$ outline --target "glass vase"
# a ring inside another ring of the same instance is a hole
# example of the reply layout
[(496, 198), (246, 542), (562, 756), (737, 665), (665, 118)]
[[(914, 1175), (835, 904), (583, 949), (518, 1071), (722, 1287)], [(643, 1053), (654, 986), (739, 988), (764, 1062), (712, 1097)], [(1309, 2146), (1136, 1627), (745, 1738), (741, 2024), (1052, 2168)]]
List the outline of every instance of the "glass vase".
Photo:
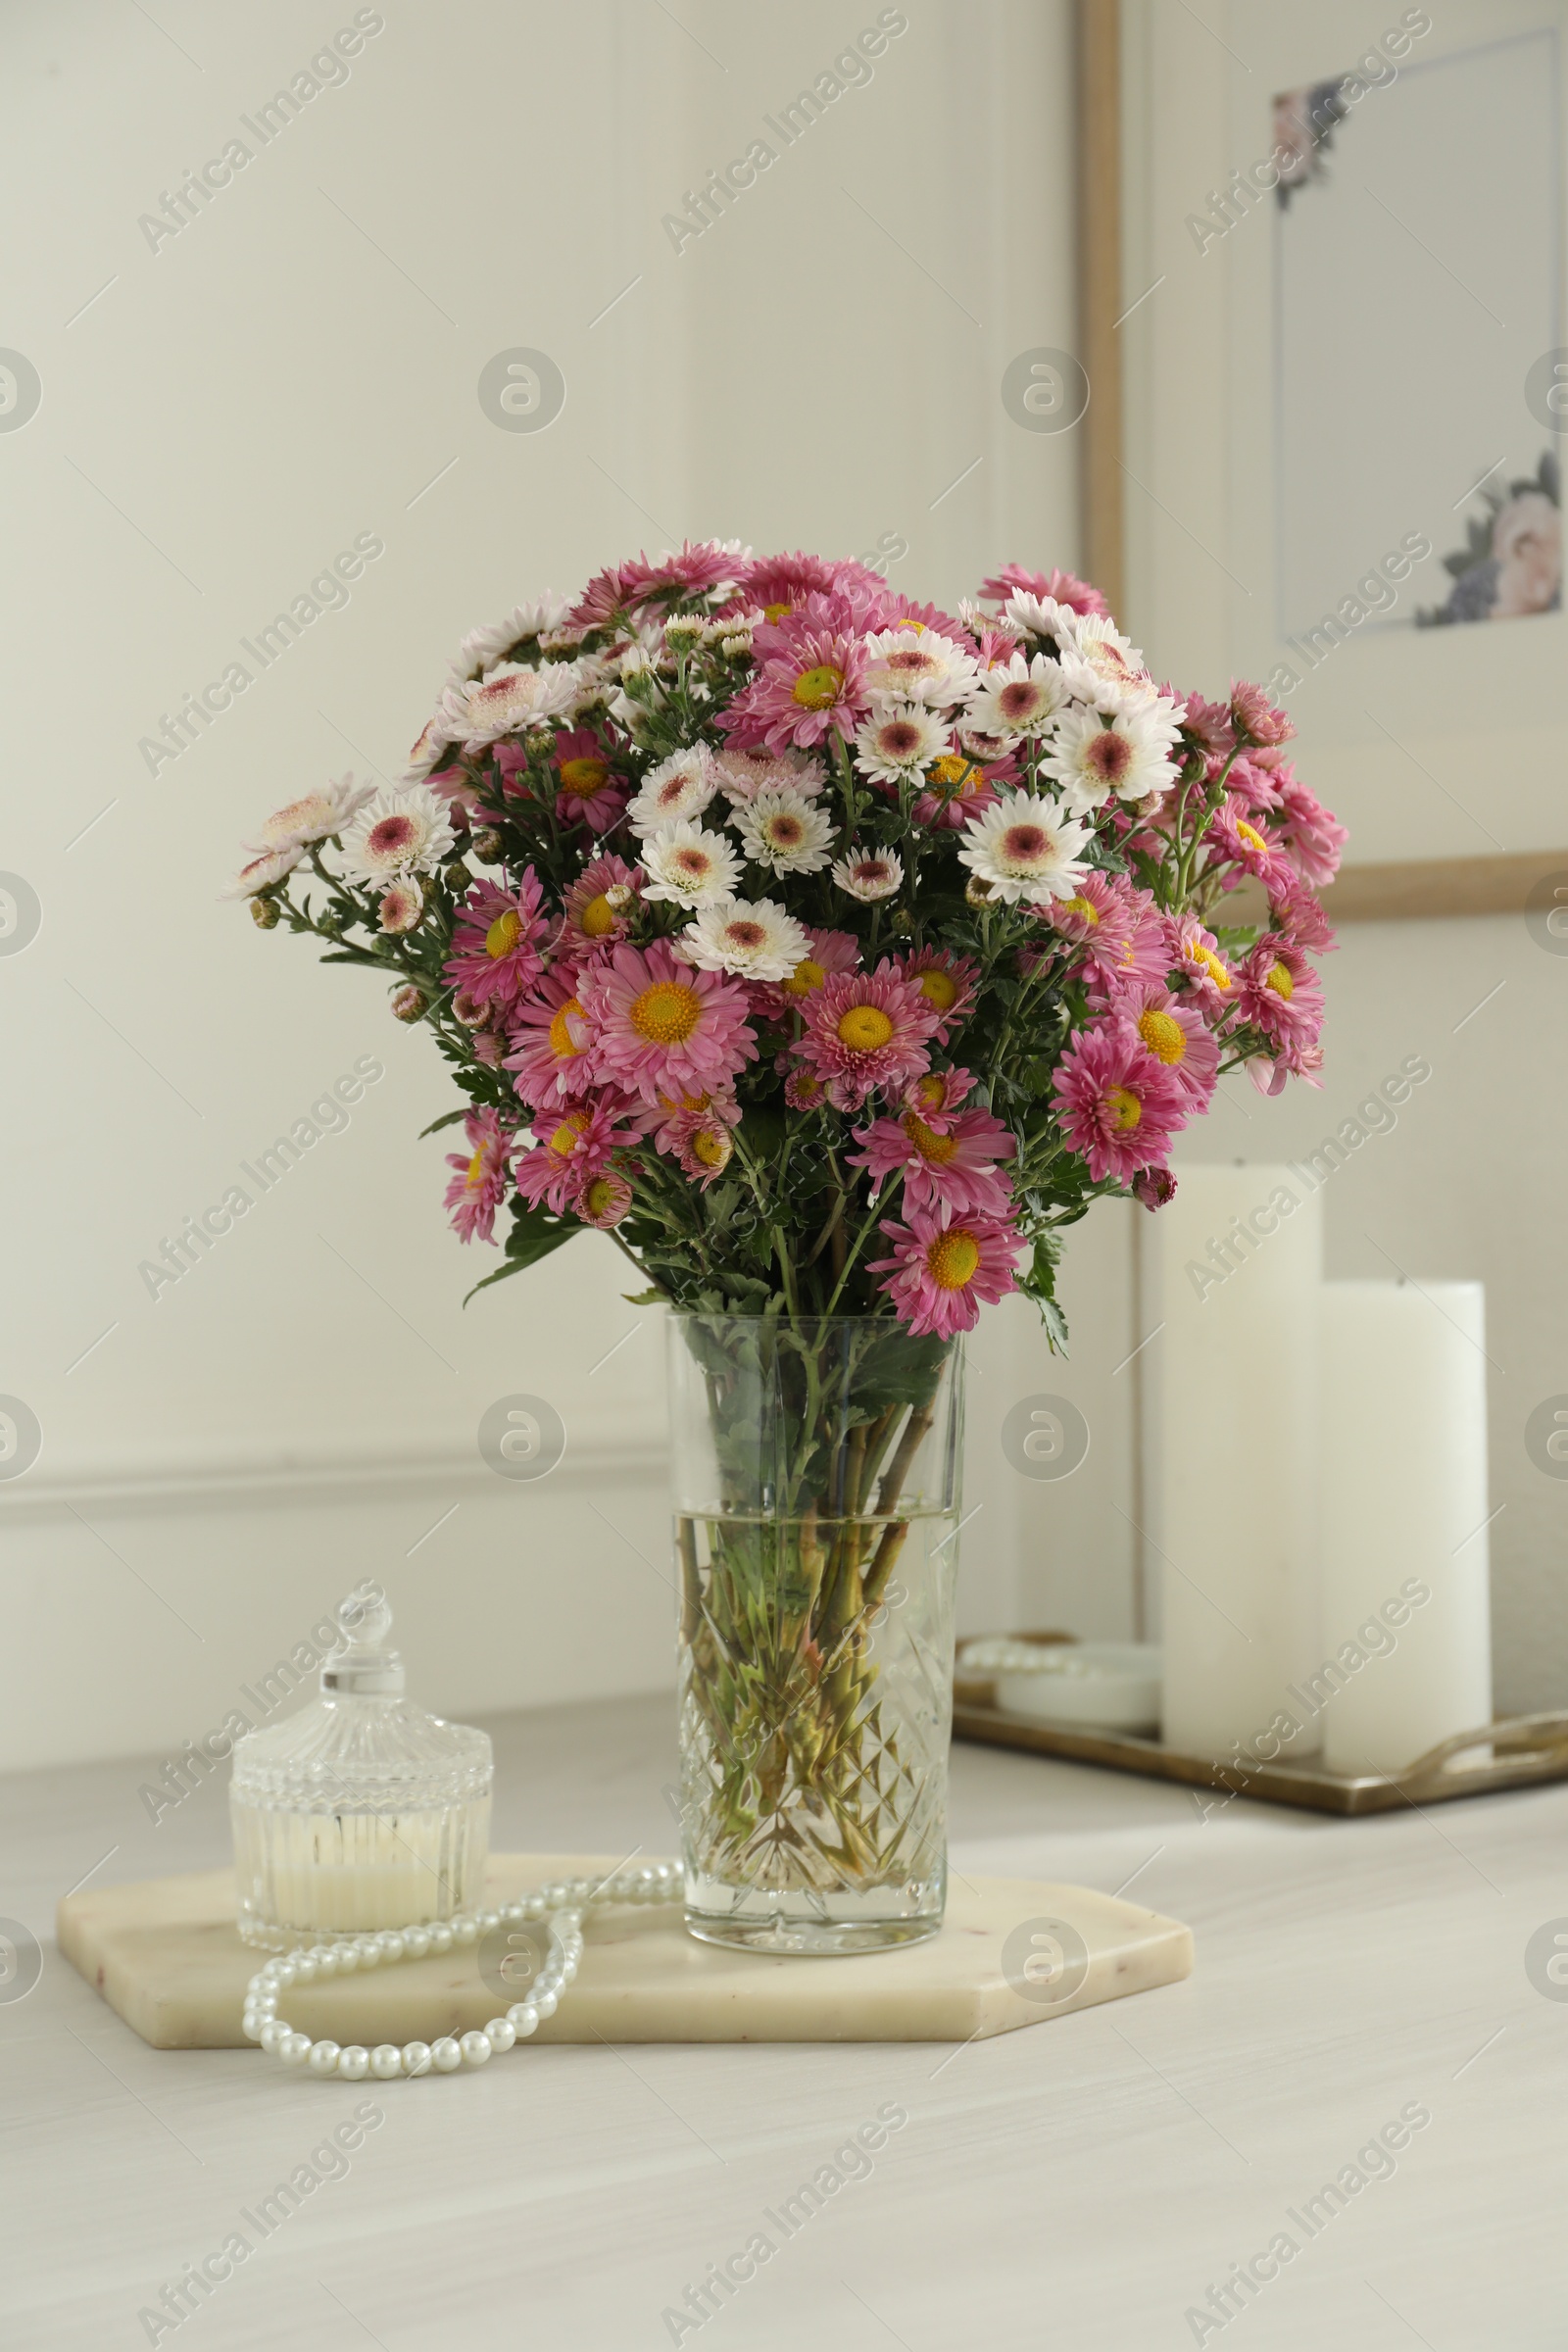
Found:
[(914, 1337), (892, 1319), (675, 1314), (668, 1323), (675, 1547), (679, 1600), (679, 1718), (686, 1927), (701, 1939), (775, 1953), (844, 1954), (922, 1939), (940, 1927), (946, 1896), (946, 1812), (962, 1427), (962, 1353), (957, 1343)]

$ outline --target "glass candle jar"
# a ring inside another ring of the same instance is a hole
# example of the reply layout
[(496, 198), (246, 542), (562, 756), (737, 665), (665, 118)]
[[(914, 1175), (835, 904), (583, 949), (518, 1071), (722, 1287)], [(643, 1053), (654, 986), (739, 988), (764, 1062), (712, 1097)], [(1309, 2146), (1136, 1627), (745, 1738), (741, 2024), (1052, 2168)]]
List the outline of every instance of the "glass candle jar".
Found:
[(277, 1951), (331, 1936), (441, 1921), (478, 1904), (487, 1858), (493, 1763), (488, 1735), (430, 1715), (406, 1698), (403, 1660), (386, 1642), (393, 1618), (384, 1598), (349, 1600), (337, 1614), (348, 1631), (321, 1668), (319, 1696), (293, 1716), (246, 1735), (235, 1744), (230, 1793), (239, 1932), (246, 1942)]

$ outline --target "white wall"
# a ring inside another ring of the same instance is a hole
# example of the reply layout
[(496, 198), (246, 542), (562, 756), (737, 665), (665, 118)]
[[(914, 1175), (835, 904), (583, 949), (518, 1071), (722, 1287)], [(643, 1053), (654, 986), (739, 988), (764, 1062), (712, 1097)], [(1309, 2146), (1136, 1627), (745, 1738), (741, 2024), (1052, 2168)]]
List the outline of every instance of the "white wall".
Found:
[[(151, 17), (102, 0), (63, 0), (7, 21), (1, 149), (13, 224), (6, 335), (43, 379), (37, 416), (0, 440), (0, 496), (13, 580), (3, 854), (43, 903), (39, 937), (0, 965), (8, 1069), (0, 1387), (38, 1414), (45, 1449), (27, 1479), (0, 1487), (0, 1764), (102, 1754), (189, 1736), (364, 1573), (387, 1583), (422, 1690), (452, 1708), (655, 1687), (670, 1673), (657, 1334), (638, 1329), (613, 1250), (590, 1238), (462, 1310), (480, 1266), (446, 1234), (442, 1139), (415, 1140), (451, 1100), (434, 1055), (389, 1019), (374, 979), (332, 971), (215, 898), (251, 824), (322, 772), (395, 773), (465, 627), (637, 547), (713, 533), (853, 554), (906, 540), (894, 582), (952, 599), (1005, 559), (1074, 562), (1074, 438), (1019, 432), (1001, 410), (999, 376), (1019, 348), (1073, 341), (1066, 0), (1002, 11), (917, 0), (866, 86), (849, 89), (717, 225), (677, 253), (660, 222), (708, 168), (742, 150), (876, 13), (808, 0), (794, 8), (392, 4), (351, 68), (250, 162), (178, 235), (151, 248), (137, 219), (224, 144), (355, 13), (279, 0), (266, 10), (168, 0)], [(149, 1298), (137, 1266), (361, 1056), (384, 1065), (354, 1112), (174, 1288)], [(137, 745), (362, 532), (384, 542), (343, 610), (326, 612), (193, 744), (151, 775)], [(518, 1390), (549, 1396), (569, 1429), (567, 1460), (544, 1487), (505, 1488), (478, 1464), (473, 1432), (488, 1402)], [(1007, 1624), (1067, 1599), (1061, 1547), (999, 1544), (980, 1516), (967, 1621)], [(497, 430), (475, 398), (484, 363), (515, 345), (550, 352), (568, 385), (561, 417), (537, 436)], [(1017, 1394), (1058, 1385), (1037, 1335), (1014, 1320), (982, 1342)], [(1001, 1528), (1038, 1498), (996, 1462), (980, 1412), (970, 1491)], [(1058, 1497), (1080, 1546), (1095, 1540), (1084, 1472)]]

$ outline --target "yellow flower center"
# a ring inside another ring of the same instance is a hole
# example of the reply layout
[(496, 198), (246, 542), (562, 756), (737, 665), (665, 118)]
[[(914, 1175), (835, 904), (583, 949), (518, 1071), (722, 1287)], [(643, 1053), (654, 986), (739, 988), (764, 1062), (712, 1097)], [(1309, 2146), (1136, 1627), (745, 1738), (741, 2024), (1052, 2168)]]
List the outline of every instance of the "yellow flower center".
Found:
[(919, 992), (935, 1008), (945, 1012), (956, 1003), (958, 993), (957, 986), (948, 971), (934, 967), (922, 972), (917, 979)]
[(1084, 897), (1076, 895), (1062, 902), (1062, 911), (1075, 916), (1089, 924), (1091, 928), (1099, 927), (1101, 920), (1100, 913), (1091, 901)]
[(930, 781), (940, 786), (953, 787), (961, 785), (970, 768), (970, 762), (960, 755), (947, 754), (939, 758), (933, 764), (929, 772)]
[(692, 1144), (693, 1156), (706, 1167), (716, 1169), (725, 1166), (733, 1148), (729, 1136), (716, 1128), (705, 1128), (697, 1131)]
[(569, 1113), (549, 1138), (547, 1147), (552, 1153), (564, 1159), (571, 1157), (576, 1150), (580, 1137), (590, 1123), (590, 1114), (584, 1111)]
[(515, 910), (508, 909), (495, 919), (486, 931), (485, 950), (490, 958), (499, 959), (512, 953), (515, 948), (522, 929), (521, 918)]
[(1238, 820), (1236, 826), (1238, 837), (1250, 848), (1260, 854), (1266, 854), (1268, 845), (1262, 836), (1245, 820)]
[(476, 1152), (471, 1158), (466, 1174), (466, 1185), (471, 1189), (478, 1187), (483, 1181), (484, 1155), (482, 1150)]
[(946, 1083), (940, 1076), (928, 1075), (917, 1082), (914, 1092), (917, 1100), (924, 1107), (936, 1109), (943, 1107), (946, 1098)]
[(608, 762), (599, 758), (570, 758), (560, 764), (561, 784), (569, 792), (584, 797), (592, 797), (604, 784), (610, 771)]
[(550, 1048), (558, 1058), (570, 1058), (578, 1056), (583, 1049), (573, 1041), (568, 1016), (573, 1015), (581, 1017), (582, 1009), (577, 1000), (573, 996), (560, 1007), (552, 1018), (548, 1032)]
[(1232, 985), (1232, 976), (1228, 968), (1211, 951), (1200, 945), (1195, 947), (1192, 952), (1193, 956), (1206, 971), (1209, 977), (1220, 990), (1228, 990)]
[(1140, 1100), (1128, 1090), (1117, 1087), (1109, 1090), (1106, 1100), (1111, 1112), (1114, 1125), (1119, 1132), (1129, 1132), (1140, 1124), (1142, 1113)]
[(799, 997), (807, 996), (822, 986), (826, 976), (824, 967), (809, 956), (801, 961), (782, 984), (786, 993)]
[(588, 902), (581, 913), (581, 928), (584, 935), (592, 940), (602, 937), (612, 930), (614, 920), (614, 913), (604, 893), (600, 893)]
[(617, 1198), (615, 1185), (610, 1178), (602, 1176), (593, 1180), (585, 1189), (583, 1197), (583, 1205), (590, 1217), (606, 1214), (614, 1203)]
[(675, 981), (660, 981), (642, 992), (632, 1003), (629, 1013), (630, 1022), (639, 1035), (653, 1044), (671, 1046), (682, 1044), (694, 1033), (701, 1016), (702, 1001), (696, 989)]
[(960, 1147), (956, 1138), (938, 1134), (923, 1122), (912, 1111), (906, 1114), (901, 1123), (904, 1131), (924, 1161), (936, 1165), (944, 1165), (951, 1161)]
[(885, 1047), (893, 1037), (893, 1022), (879, 1006), (859, 1004), (850, 1007), (841, 1017), (837, 1026), (837, 1037), (851, 1050), (859, 1053), (870, 1053)]
[(950, 1291), (965, 1287), (978, 1267), (980, 1255), (979, 1245), (970, 1233), (962, 1229), (954, 1229), (938, 1236), (927, 1248), (927, 1266), (932, 1278), (940, 1289)]
[(1275, 961), (1266, 975), (1264, 985), (1275, 992), (1284, 1002), (1290, 1002), (1294, 995), (1294, 980), (1288, 968), (1281, 961)]
[(798, 705), (810, 710), (825, 710), (837, 704), (844, 683), (844, 676), (841, 669), (831, 664), (820, 664), (805, 670), (797, 679), (792, 690), (792, 699)]
[(1157, 1059), (1167, 1066), (1177, 1064), (1185, 1057), (1186, 1046), (1184, 1033), (1179, 1023), (1169, 1012), (1152, 1007), (1143, 1012), (1137, 1023), (1138, 1031), (1145, 1044)]
[(766, 605), (762, 608), (765, 620), (775, 624), (793, 609), (789, 599)]

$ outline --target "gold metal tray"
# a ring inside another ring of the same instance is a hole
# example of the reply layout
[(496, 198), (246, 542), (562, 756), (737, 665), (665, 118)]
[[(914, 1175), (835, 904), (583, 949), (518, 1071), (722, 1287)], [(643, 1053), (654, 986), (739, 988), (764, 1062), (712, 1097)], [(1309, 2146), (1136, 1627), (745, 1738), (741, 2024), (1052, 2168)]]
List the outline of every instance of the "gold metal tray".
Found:
[[(954, 1738), (1122, 1770), (1174, 1782), (1212, 1793), (1217, 1803), (1238, 1796), (1349, 1817), (1568, 1779), (1568, 1711), (1548, 1712), (1508, 1719), (1451, 1738), (1429, 1750), (1397, 1778), (1372, 1774), (1353, 1776), (1335, 1773), (1309, 1762), (1235, 1760), (1225, 1763), (1172, 1749), (1157, 1740), (1111, 1731), (1053, 1726), (995, 1706), (993, 1682), (960, 1672), (956, 1683)], [(1064, 1635), (1033, 1633), (1011, 1637), (1046, 1643), (1073, 1639)]]

